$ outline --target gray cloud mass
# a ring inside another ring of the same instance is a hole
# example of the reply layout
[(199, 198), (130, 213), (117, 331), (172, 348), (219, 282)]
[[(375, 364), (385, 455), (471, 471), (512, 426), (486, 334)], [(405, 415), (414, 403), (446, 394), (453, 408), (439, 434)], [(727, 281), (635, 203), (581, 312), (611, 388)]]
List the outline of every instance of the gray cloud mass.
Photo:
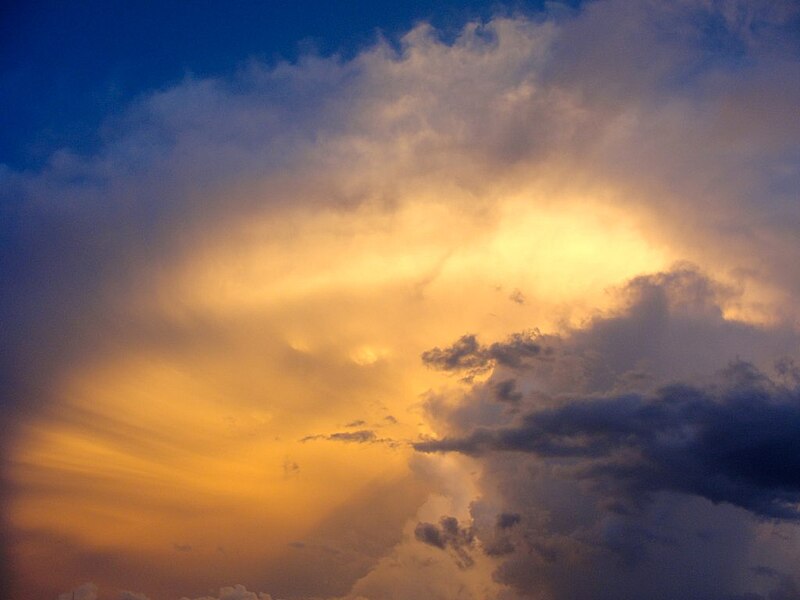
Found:
[(592, 480), (612, 494), (637, 502), (653, 492), (671, 491), (697, 495), (715, 502), (728, 502), (766, 518), (800, 519), (800, 402), (800, 389), (778, 389), (750, 365), (741, 362), (730, 369), (741, 373), (727, 375), (742, 380), (742, 384), (720, 391), (675, 384), (649, 397), (632, 394), (617, 397), (574, 400), (555, 408), (526, 414), (518, 426), (496, 429), (479, 428), (466, 437), (419, 443), (415, 447), (422, 452), (453, 451), (479, 456), (491, 451), (514, 451), (531, 453), (544, 458), (575, 459), (576, 465), (567, 464), (576, 478)]
[[(448, 406), (433, 398), (427, 407), (446, 435), (414, 445), (420, 452), (466, 454), (481, 464), (481, 495), (471, 506), (474, 535), (484, 553), (498, 560), (494, 578), (513, 587), (520, 596), (589, 600), (631, 598), (796, 598), (797, 522), (800, 517), (800, 395), (793, 360), (800, 338), (781, 326), (751, 325), (723, 318), (723, 306), (736, 301), (736, 295), (686, 264), (672, 271), (638, 277), (620, 288), (623, 308), (558, 336), (547, 336), (553, 359), (509, 367), (497, 364), (487, 380), (475, 384), (458, 403)], [(506, 386), (511, 372), (517, 388), (529, 391), (516, 401), (516, 411), (497, 410), (497, 389)], [(759, 366), (741, 360), (741, 355), (755, 357)]]

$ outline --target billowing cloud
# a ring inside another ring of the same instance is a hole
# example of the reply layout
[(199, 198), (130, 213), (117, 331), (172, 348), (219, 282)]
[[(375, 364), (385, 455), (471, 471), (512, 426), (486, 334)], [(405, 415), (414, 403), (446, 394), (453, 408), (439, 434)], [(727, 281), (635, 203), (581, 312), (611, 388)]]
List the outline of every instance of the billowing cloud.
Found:
[(795, 442), (800, 434), (800, 399), (798, 390), (775, 388), (765, 376), (746, 363), (737, 363), (725, 374), (735, 380), (728, 390), (706, 390), (678, 384), (663, 389), (649, 398), (634, 394), (614, 397), (571, 401), (555, 408), (527, 414), (519, 425), (497, 429), (478, 429), (465, 438), (418, 443), (417, 449), (425, 452), (454, 451), (475, 455), (493, 451), (514, 451), (531, 453), (544, 458), (575, 459), (574, 477), (591, 480), (601, 487), (610, 487), (609, 492), (615, 500), (642, 501), (650, 493), (668, 491), (698, 495), (715, 503), (726, 502), (745, 508), (763, 518), (800, 519), (800, 453)]
[[(136, 587), (152, 598), (195, 596), (233, 581), (289, 597), (444, 598), (688, 598), (792, 594), (795, 484), (790, 471), (797, 330), (800, 120), (800, 12), (795, 1), (601, 0), (467, 24), (449, 37), (422, 23), (396, 40), (381, 40), (347, 57), (303, 55), (295, 63), (250, 61), (228, 76), (187, 79), (141, 97), (102, 127), (100, 150), (87, 156), (65, 148), (36, 172), (0, 168), (0, 389), (3, 471), (0, 577), (0, 597), (54, 597), (78, 581), (96, 581), (100, 590)], [(474, 535), (470, 569), (458, 569), (458, 554), (414, 537), (420, 522), (426, 541), (446, 538), (443, 514)], [(751, 382), (713, 384), (710, 375), (736, 360), (754, 365)], [(407, 445), (371, 442), (414, 439), (444, 455), (421, 456)], [(217, 594), (253, 595), (240, 585)]]
[[(497, 367), (487, 381), (478, 383), (460, 402), (448, 405), (434, 398), (428, 407), (449, 435), (415, 444), (420, 452), (469, 454), (482, 466), (481, 492), (471, 508), (475, 538), (485, 553), (499, 560), (495, 577), (515, 588), (521, 596), (540, 594), (553, 598), (726, 597), (770, 598), (795, 592), (792, 541), (797, 534), (797, 508), (800, 503), (796, 443), (800, 421), (797, 373), (781, 353), (796, 348), (799, 339), (781, 328), (750, 325), (722, 318), (724, 304), (736, 300), (699, 272), (683, 267), (676, 271), (638, 277), (621, 289), (627, 300), (617, 314), (596, 317), (584, 327), (548, 340), (555, 349), (551, 363), (530, 363), (526, 369), (514, 369), (516, 385), (530, 391), (516, 403), (522, 410), (499, 410), (495, 390), (509, 371)], [(675, 577), (688, 561), (710, 561), (702, 575)], [(762, 369), (736, 359), (746, 354), (761, 359)], [(705, 359), (687, 362), (682, 350)], [(711, 377), (713, 362), (721, 371)]]

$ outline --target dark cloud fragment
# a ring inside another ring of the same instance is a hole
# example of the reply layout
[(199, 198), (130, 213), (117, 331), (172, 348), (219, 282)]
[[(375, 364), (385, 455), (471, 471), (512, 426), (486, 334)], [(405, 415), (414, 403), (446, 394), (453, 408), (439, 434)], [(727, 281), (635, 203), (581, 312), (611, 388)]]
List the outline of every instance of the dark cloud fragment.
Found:
[(450, 371), (463, 370), (486, 370), (488, 363), (482, 348), (474, 334), (469, 334), (463, 336), (449, 347), (443, 349), (436, 347), (423, 353), (422, 360), (428, 366), (440, 370)]
[(533, 330), (513, 334), (503, 342), (496, 342), (486, 346), (480, 344), (474, 334), (464, 335), (450, 346), (445, 348), (436, 347), (423, 353), (422, 360), (429, 367), (444, 371), (465, 372), (464, 380), (471, 380), (474, 376), (487, 371), (496, 365), (517, 369), (523, 366), (528, 360), (549, 355), (553, 351), (541, 345), (539, 331)]
[(466, 436), (418, 443), (414, 447), (423, 452), (459, 452), (471, 455), (513, 451), (534, 454), (546, 459), (567, 460), (572, 467), (567, 471), (573, 478), (591, 480), (613, 500), (640, 500), (655, 492), (675, 492), (702, 497), (714, 503), (730, 503), (763, 518), (800, 520), (800, 399), (800, 389), (789, 389), (772, 383), (751, 365), (739, 362), (724, 373), (729, 383), (725, 389), (674, 384), (650, 396), (631, 394), (569, 401), (560, 406), (528, 413), (518, 425), (501, 428), (478, 428)]
[(325, 438), (334, 441), (354, 442), (361, 443), (371, 442), (376, 440), (376, 434), (370, 430), (358, 430), (351, 432), (338, 432), (330, 435)]
[(469, 552), (474, 543), (475, 533), (472, 527), (461, 527), (456, 517), (446, 516), (440, 519), (439, 525), (426, 522), (419, 522), (415, 529), (415, 538), (422, 543), (444, 550), (451, 549), (459, 568), (469, 568), (475, 563)]
[(513, 302), (522, 305), (526, 303), (526, 298), (522, 291), (517, 288), (510, 294), (509, 299)]
[(287, 479), (299, 473), (300, 469), (299, 465), (294, 461), (287, 457), (284, 461), (282, 466), (284, 479)]
[(436, 525), (425, 522), (419, 522), (415, 529), (415, 538), (420, 541), (428, 545), (434, 546), (441, 549), (445, 549), (446, 545), (440, 530)]
[(318, 435), (308, 436), (302, 439), (301, 441), (323, 440), (345, 442), (360, 443), (369, 443), (379, 441), (374, 431), (370, 430), (356, 430), (358, 431), (337, 432), (327, 435)]

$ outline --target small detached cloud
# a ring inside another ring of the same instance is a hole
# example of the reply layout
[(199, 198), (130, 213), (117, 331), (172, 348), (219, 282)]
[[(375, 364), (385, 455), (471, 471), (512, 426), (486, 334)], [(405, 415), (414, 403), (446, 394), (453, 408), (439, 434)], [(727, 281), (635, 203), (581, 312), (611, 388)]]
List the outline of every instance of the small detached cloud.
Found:
[(475, 540), (474, 532), (471, 527), (463, 527), (459, 525), (458, 520), (454, 517), (446, 516), (441, 518), (439, 525), (426, 522), (419, 522), (414, 531), (415, 538), (422, 543), (444, 550), (450, 549), (453, 553), (460, 568), (467, 568), (475, 564), (470, 552)]
[(519, 403), (522, 399), (523, 395), (516, 388), (516, 381), (513, 379), (504, 379), (493, 384), (492, 387), (495, 397), (499, 401), (514, 404)]
[(284, 460), (282, 467), (284, 479), (288, 479), (300, 473), (300, 466), (296, 462), (292, 460), (287, 456)]
[(372, 429), (360, 429), (362, 430), (337, 432), (329, 434), (319, 434), (306, 436), (299, 440), (303, 443), (314, 441), (321, 441), (338, 442), (350, 444), (379, 444), (394, 448), (401, 446), (407, 446), (411, 442), (407, 440), (402, 440), (385, 437), (379, 437)]
[(509, 299), (513, 302), (522, 305), (526, 303), (526, 298), (522, 291), (517, 288), (512, 291), (513, 292), (509, 295)]
[(506, 341), (493, 343), (487, 346), (481, 345), (474, 334), (464, 335), (449, 347), (442, 348), (436, 347), (423, 353), (422, 360), (428, 366), (438, 370), (465, 373), (464, 380), (471, 381), (475, 376), (486, 372), (496, 365), (512, 368), (520, 368), (530, 360), (546, 358), (551, 355), (552, 350), (542, 345), (538, 331), (532, 330), (511, 335)]
[(340, 432), (324, 435), (320, 434), (316, 435), (307, 436), (301, 439), (302, 442), (321, 440), (356, 443), (373, 443), (379, 441), (374, 431), (370, 430), (358, 430), (356, 431)]

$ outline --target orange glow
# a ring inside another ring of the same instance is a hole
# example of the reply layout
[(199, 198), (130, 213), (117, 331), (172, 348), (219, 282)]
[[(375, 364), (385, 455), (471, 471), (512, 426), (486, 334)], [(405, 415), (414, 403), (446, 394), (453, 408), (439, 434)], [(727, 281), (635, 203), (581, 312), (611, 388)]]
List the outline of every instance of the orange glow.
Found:
[[(444, 384), (447, 376), (425, 369), (418, 356), (433, 343), (446, 344), (469, 330), (491, 340), (534, 325), (552, 331), (610, 302), (603, 290), (638, 273), (665, 267), (671, 257), (647, 244), (634, 223), (605, 205), (567, 198), (561, 204), (537, 202), (532, 192), (508, 199), (492, 210), (459, 210), (432, 195), (388, 210), (374, 207), (315, 213), (298, 211), (251, 222), (175, 265), (161, 287), (130, 298), (131, 310), (176, 328), (175, 338), (128, 339), (104, 359), (86, 364), (58, 386), (59, 401), (27, 427), (15, 453), (11, 475), (19, 492), (11, 516), (18, 528), (45, 531), (97, 550), (135, 552), (151, 564), (180, 560), (192, 574), (213, 568), (217, 578), (234, 577), (243, 564), (278, 564), (296, 543), (313, 536), (320, 526), (369, 488), (409, 480), (410, 441), (430, 432), (419, 406), (421, 393)], [(375, 440), (365, 443), (325, 440), (326, 434), (372, 430)], [(424, 501), (417, 481), (408, 495), (407, 517)]]

